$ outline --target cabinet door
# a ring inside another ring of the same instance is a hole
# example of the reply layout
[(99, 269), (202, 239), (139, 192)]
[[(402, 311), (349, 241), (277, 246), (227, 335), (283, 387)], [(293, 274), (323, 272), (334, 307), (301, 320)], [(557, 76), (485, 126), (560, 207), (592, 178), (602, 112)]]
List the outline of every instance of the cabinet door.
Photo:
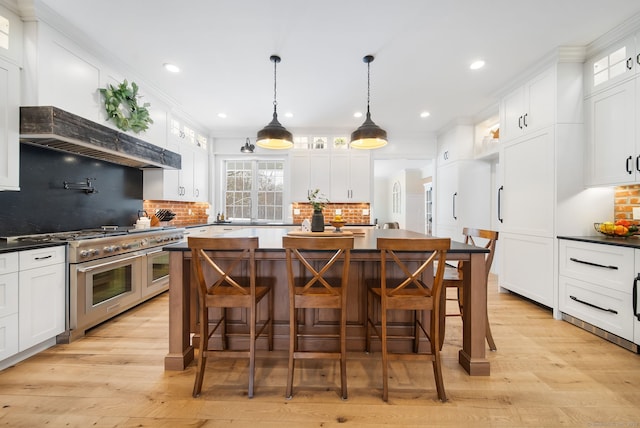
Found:
[(338, 155), (332, 155), (331, 162), (330, 186), (331, 190), (330, 200), (333, 202), (343, 202), (350, 201), (351, 190), (350, 179), (350, 161), (349, 154), (340, 154)]
[(309, 189), (313, 190), (315, 189), (319, 189), (320, 193), (330, 197), (331, 193), (331, 159), (329, 154), (314, 153), (310, 155), (309, 172)]
[(363, 153), (351, 153), (350, 158), (349, 178), (350, 186), (350, 200), (356, 202), (370, 202), (371, 198), (371, 162), (369, 152)]
[(193, 199), (197, 202), (204, 202), (208, 201), (208, 181), (209, 177), (208, 168), (208, 155), (206, 151), (197, 149), (194, 151), (193, 166)]
[(499, 279), (500, 286), (549, 307), (554, 307), (554, 238), (543, 238), (532, 236), (507, 233), (501, 233), (499, 242), (501, 258), (500, 262), (501, 272)]
[(453, 227), (457, 228), (458, 225), (456, 209), (456, 199), (458, 195), (458, 163), (453, 163), (438, 168), (437, 170), (435, 190), (436, 194), (436, 232), (438, 236), (442, 236), (443, 226)]
[(5, 317), (5, 316), (18, 313), (18, 272), (8, 274), (0, 275), (0, 317)]
[(19, 353), (19, 334), (18, 332), (19, 328), (18, 313), (2, 317), (0, 317), (0, 361)]
[(20, 97), (19, 93), (20, 85), (20, 76), (18, 67), (0, 58), (0, 190), (19, 190), (19, 115)]
[(540, 236), (552, 237), (554, 233), (555, 181), (554, 150), (554, 142), (553, 127), (543, 130), (517, 140), (504, 146), (501, 158), (502, 187), (499, 210), (502, 220), (500, 231)]
[[(636, 292), (632, 296), (632, 301), (631, 303), (632, 307), (633, 318), (634, 328), (634, 343), (640, 344), (640, 283), (635, 290), (632, 290)], [(640, 250), (635, 250), (635, 278), (640, 277)], [(636, 311), (633, 311), (634, 306)]]
[(633, 76), (633, 74), (640, 72), (640, 59), (636, 50), (636, 40), (633, 35), (611, 45), (585, 62), (584, 72), (585, 88), (585, 93), (588, 95), (607, 88), (623, 81)]
[(57, 264), (48, 266), (20, 271), (19, 276), (19, 349), (22, 351), (56, 336), (64, 331), (65, 325), (65, 264)]
[(555, 112), (555, 101), (554, 74), (551, 69), (540, 74), (528, 82), (525, 86), (526, 109), (522, 121), (525, 133), (535, 131), (548, 126), (554, 122)]
[(501, 140), (508, 141), (521, 135), (532, 132), (552, 124), (555, 117), (555, 104), (554, 100), (555, 94), (553, 69), (549, 69), (531, 79), (524, 85), (504, 97), (501, 104), (502, 113), (500, 134)]
[(306, 152), (302, 153), (294, 152), (291, 157), (291, 202), (307, 202), (307, 198), (309, 194), (309, 178), (310, 174), (309, 167), (309, 156)]
[(517, 137), (523, 133), (522, 117), (525, 111), (525, 103), (524, 88), (520, 87), (503, 98), (501, 104), (501, 122), (500, 136), (501, 140), (506, 141)]
[(586, 180), (588, 184), (594, 186), (632, 183), (636, 181), (636, 165), (638, 153), (636, 153), (636, 110), (635, 106), (636, 92), (636, 82), (632, 80), (603, 91), (587, 99), (585, 107), (586, 113), (587, 141)]

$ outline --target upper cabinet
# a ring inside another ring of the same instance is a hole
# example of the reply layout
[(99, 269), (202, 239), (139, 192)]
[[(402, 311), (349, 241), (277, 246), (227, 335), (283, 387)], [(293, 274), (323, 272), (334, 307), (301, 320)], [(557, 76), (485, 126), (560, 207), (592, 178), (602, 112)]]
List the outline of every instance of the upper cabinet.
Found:
[(604, 186), (634, 184), (640, 179), (640, 141), (638, 129), (640, 94), (639, 80), (640, 72), (640, 53), (636, 47), (640, 35), (628, 37), (615, 43), (595, 54), (587, 62), (585, 68), (585, 86), (588, 92), (585, 102), (585, 121), (587, 137), (586, 165), (585, 182), (591, 186)]
[(350, 150), (344, 153), (333, 154), (331, 160), (331, 180), (330, 189), (332, 202), (369, 202), (371, 199), (371, 161), (369, 152), (357, 151)]
[(295, 147), (290, 156), (291, 166), (291, 202), (306, 202), (309, 192), (318, 189), (332, 202), (371, 202), (371, 156), (369, 151), (352, 150), (348, 148), (347, 137), (321, 137), (298, 137), (294, 138)]
[(143, 199), (152, 200), (166, 200), (196, 202), (205, 202), (209, 201), (208, 192), (208, 159), (207, 138), (189, 125), (174, 117), (170, 121), (170, 125), (167, 149), (180, 154), (182, 166), (180, 170), (157, 169), (148, 169), (144, 170)]
[(555, 114), (554, 89), (554, 71), (550, 69), (539, 74), (504, 97), (501, 102), (501, 120), (500, 139), (506, 141), (553, 124)]
[(18, 66), (0, 58), (0, 190), (19, 190), (19, 117), (20, 97), (19, 93), (20, 83), (20, 75)]
[(633, 35), (613, 43), (599, 52), (591, 56), (585, 63), (584, 71), (585, 81), (585, 95), (590, 95), (594, 93), (633, 77), (640, 72), (640, 50), (637, 46), (637, 41), (638, 37)]
[(21, 80), (20, 75), (20, 69), (23, 59), (23, 43), (22, 39), (23, 25), (19, 17), (0, 5), (0, 190), (19, 190), (19, 116)]

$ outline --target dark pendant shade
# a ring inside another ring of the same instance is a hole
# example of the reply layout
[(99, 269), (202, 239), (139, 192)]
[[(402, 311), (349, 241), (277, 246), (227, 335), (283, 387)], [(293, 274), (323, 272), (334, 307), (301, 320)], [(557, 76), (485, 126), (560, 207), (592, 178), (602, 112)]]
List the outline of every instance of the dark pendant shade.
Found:
[(369, 106), (370, 102), (370, 64), (375, 58), (371, 55), (367, 55), (363, 58), (363, 62), (367, 63), (367, 111), (366, 118), (363, 124), (351, 134), (351, 141), (350, 146), (355, 149), (376, 149), (385, 146), (387, 143), (387, 132), (381, 128), (371, 120), (370, 110)]
[(260, 147), (271, 149), (287, 149), (293, 147), (293, 139), (292, 134), (283, 127), (279, 122), (277, 118), (277, 114), (274, 110), (272, 121), (257, 133), (257, 139), (256, 144)]
[(366, 119), (364, 123), (351, 134), (351, 147), (358, 149), (373, 149), (382, 147), (387, 144), (387, 132), (381, 128), (372, 121), (369, 111), (367, 112)]
[(283, 127), (279, 122), (277, 118), (277, 94), (276, 87), (277, 81), (276, 76), (277, 65), (282, 59), (276, 55), (272, 55), (269, 60), (274, 63), (274, 97), (273, 106), (274, 104), (273, 118), (270, 123), (257, 133), (256, 145), (263, 148), (272, 149), (290, 149), (293, 145), (293, 139), (292, 134)]

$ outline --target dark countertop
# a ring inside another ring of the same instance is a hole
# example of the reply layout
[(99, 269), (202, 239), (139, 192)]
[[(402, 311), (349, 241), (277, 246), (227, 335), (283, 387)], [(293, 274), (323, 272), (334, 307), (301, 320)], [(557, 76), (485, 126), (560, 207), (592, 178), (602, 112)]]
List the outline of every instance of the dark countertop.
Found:
[[(247, 237), (258, 236), (259, 240), (259, 249), (256, 251), (284, 251), (282, 247), (282, 237), (292, 230), (291, 228), (247, 228), (230, 231), (216, 236), (233, 237)], [(402, 229), (365, 229), (363, 235), (354, 235), (354, 252), (365, 252), (376, 251), (376, 238), (381, 237), (402, 238), (411, 239), (428, 237), (427, 235)], [(451, 241), (451, 247), (448, 253), (487, 253), (489, 250), (455, 241)], [(182, 242), (163, 248), (168, 251), (189, 251), (187, 242)]]
[(51, 247), (55, 246), (66, 245), (66, 243), (62, 242), (47, 242), (47, 243), (27, 241), (28, 240), (20, 241), (8, 242), (0, 239), (0, 253), (5, 253), (12, 252), (29, 250), (33, 249)]
[[(194, 228), (206, 226), (237, 226), (250, 227), (257, 226), (264, 227), (262, 226), (275, 227), (287, 227), (296, 226), (301, 227), (300, 223), (291, 223), (269, 222), (245, 222), (226, 221), (222, 222), (214, 222), (195, 225), (179, 226), (186, 228)], [(345, 226), (360, 227), (372, 227), (376, 225), (370, 224), (362, 224), (350, 223)], [(330, 227), (330, 223), (326, 223), (325, 225)]]
[(558, 236), (557, 239), (560, 239), (576, 241), (599, 244), (617, 246), (627, 247), (636, 249), (640, 249), (640, 236), (637, 235), (635, 236), (625, 238), (619, 237), (610, 237), (603, 235), (597, 236)]

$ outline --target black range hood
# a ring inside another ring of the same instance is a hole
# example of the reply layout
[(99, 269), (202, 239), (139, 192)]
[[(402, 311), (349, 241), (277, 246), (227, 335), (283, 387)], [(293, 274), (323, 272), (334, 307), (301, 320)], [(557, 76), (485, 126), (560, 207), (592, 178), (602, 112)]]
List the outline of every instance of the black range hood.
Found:
[(60, 151), (73, 153), (117, 164), (139, 168), (152, 168), (181, 169), (181, 155), (144, 141), (108, 127), (94, 122), (52, 106), (26, 106), (20, 108), (20, 142), (41, 146)]

